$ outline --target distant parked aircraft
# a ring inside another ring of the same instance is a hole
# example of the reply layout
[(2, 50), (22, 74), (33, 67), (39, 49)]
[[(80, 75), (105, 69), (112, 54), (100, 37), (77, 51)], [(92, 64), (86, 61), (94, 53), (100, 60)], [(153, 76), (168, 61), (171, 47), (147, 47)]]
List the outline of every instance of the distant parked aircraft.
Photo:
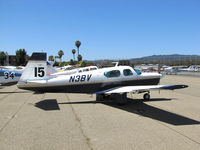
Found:
[(176, 75), (178, 71), (179, 71), (177, 67), (173, 66), (172, 67), (168, 67), (164, 69), (164, 72), (167, 74), (175, 74)]
[(19, 79), (22, 73), (23, 72), (18, 71), (6, 70), (0, 70), (0, 84), (12, 83), (17, 82), (18, 82)]
[(200, 71), (200, 67), (195, 65), (192, 65), (187, 68), (184, 68), (178, 70), (180, 71)]
[(99, 69), (96, 67), (98, 66), (89, 66), (89, 67), (75, 68), (75, 69), (60, 71), (50, 74), (53, 75), (67, 75), (74, 74), (80, 72), (78, 73), (85, 72)]
[(0, 66), (0, 69), (11, 70), (16, 71), (20, 71), (24, 69), (24, 66)]

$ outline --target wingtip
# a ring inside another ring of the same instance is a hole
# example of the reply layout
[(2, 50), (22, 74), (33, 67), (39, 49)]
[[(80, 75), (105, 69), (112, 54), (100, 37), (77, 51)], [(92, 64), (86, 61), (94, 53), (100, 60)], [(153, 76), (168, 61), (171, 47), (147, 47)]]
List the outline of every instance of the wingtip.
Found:
[(186, 88), (190, 86), (187, 85), (182, 85), (182, 88)]
[(172, 90), (186, 88), (190, 86), (187, 85), (166, 85), (168, 86), (164, 86), (163, 89), (167, 89)]
[(180, 89), (190, 87), (187, 85), (175, 85), (175, 89)]

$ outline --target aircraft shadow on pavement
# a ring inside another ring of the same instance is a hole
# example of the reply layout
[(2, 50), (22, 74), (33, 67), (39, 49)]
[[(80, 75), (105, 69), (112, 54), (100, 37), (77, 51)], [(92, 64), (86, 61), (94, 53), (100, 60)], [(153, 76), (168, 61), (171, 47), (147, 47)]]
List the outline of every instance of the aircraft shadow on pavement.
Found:
[[(57, 100), (55, 99), (47, 99), (39, 102), (35, 104), (35, 106), (41, 109), (46, 110), (60, 110), (59, 105), (62, 104), (96, 104), (100, 103), (112, 107), (135, 114), (141, 115), (141, 116), (149, 118), (163, 122), (174, 125), (189, 125), (200, 124), (200, 122), (196, 120), (185, 117), (178, 114), (173, 113), (166, 110), (163, 110), (147, 104), (143, 102), (145, 101), (144, 100), (138, 99), (132, 99), (128, 98), (128, 101), (126, 105), (120, 106), (118, 105), (114, 102), (110, 100), (106, 101), (85, 101), (71, 102), (67, 102), (57, 103)], [(172, 99), (160, 98), (161, 99), (156, 98), (154, 99), (149, 100), (152, 101), (168, 101)]]
[(0, 94), (7, 94), (20, 93), (33, 93), (29, 91), (17, 91), (9, 92), (5, 91), (7, 92), (0, 92)]
[(46, 111), (59, 110), (60, 110), (59, 106), (56, 99), (48, 99), (41, 101), (37, 103), (36, 102), (34, 106), (44, 110)]
[(7, 86), (11, 86), (17, 84), (17, 82), (12, 82), (8, 83), (5, 83), (1, 84), (2, 87)]
[[(189, 125), (200, 124), (200, 122), (196, 120), (188, 118), (184, 116), (182, 116), (178, 114), (170, 112), (169, 111), (158, 108), (155, 107), (147, 104), (140, 100), (136, 100), (128, 99), (128, 103), (124, 106), (120, 106), (113, 103), (111, 104), (105, 104), (125, 111), (126, 111), (140, 115), (144, 117), (146, 117), (163, 122), (174, 125)], [(159, 99), (156, 99), (157, 102)], [(163, 101), (162, 100), (162, 99), (159, 100)]]

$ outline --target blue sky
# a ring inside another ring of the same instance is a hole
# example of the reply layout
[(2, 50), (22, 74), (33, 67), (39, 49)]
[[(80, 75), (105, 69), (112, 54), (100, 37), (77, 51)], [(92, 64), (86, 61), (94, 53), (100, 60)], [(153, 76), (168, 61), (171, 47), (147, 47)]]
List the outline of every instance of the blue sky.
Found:
[(63, 60), (68, 60), (72, 58), (71, 49), (76, 48), (74, 44), (76, 40), (80, 40), (82, 44), (80, 48), (80, 52), (84, 59), (90, 60), (99, 59), (122, 59), (133, 58), (151, 55), (170, 54), (196, 54), (200, 55), (200, 0), (74, 0), (0, 0), (0, 51), (5, 51), (9, 54), (15, 54), (16, 49), (25, 48), (30, 56), (33, 51), (43, 51), (48, 53), (48, 55), (56, 55), (61, 48), (64, 52)]

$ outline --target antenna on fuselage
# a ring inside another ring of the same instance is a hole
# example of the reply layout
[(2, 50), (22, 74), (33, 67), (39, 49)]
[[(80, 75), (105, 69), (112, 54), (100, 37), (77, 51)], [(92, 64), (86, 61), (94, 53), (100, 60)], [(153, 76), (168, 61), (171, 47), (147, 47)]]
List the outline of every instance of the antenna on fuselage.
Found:
[(120, 62), (112, 62), (113, 65), (114, 63), (116, 68), (117, 67), (119, 63)]

